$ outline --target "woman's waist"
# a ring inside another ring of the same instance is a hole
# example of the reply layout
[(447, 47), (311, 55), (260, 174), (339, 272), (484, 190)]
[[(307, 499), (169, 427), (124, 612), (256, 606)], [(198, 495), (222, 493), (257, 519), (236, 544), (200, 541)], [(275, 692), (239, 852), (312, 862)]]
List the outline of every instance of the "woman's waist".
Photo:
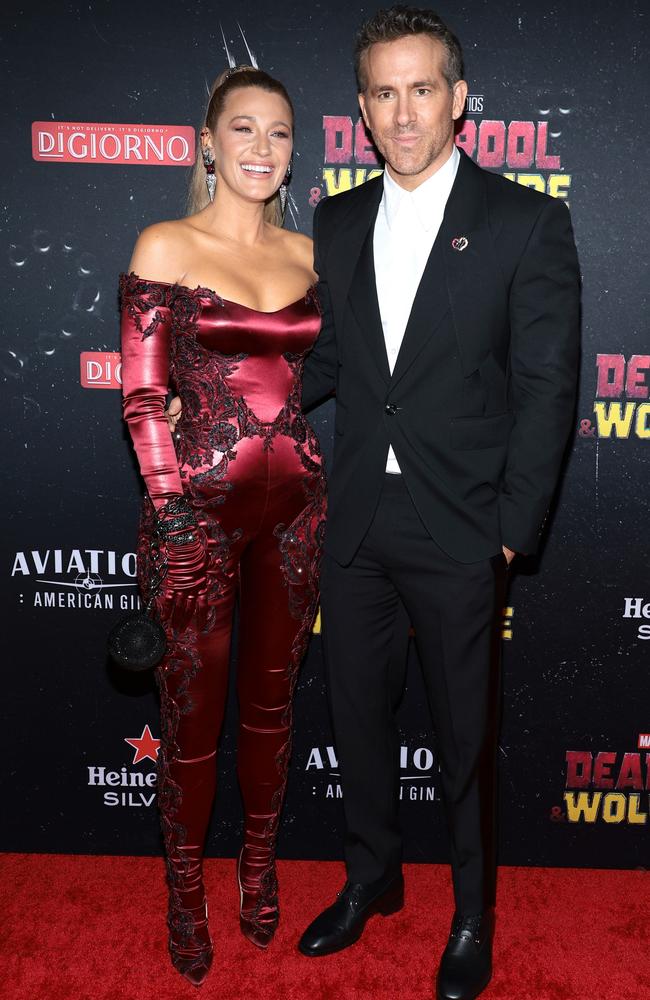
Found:
[(309, 481), (319, 480), (323, 475), (321, 454), (306, 443), (298, 443), (295, 438), (281, 433), (266, 434), (260, 433), (237, 440), (235, 445), (227, 450), (209, 449), (204, 452), (185, 452), (181, 449), (178, 456), (181, 479), (187, 488), (196, 496), (221, 494), (236, 485), (239, 497), (241, 489), (251, 490), (253, 494), (263, 492), (272, 486), (291, 492)]
[[(307, 422), (298, 400), (281, 397), (276, 399), (255, 400), (250, 397), (231, 397), (219, 401), (219, 405), (212, 406), (197, 406), (195, 398), (193, 404), (181, 395), (182, 417), (175, 429), (181, 434), (202, 435), (208, 433), (218, 433), (220, 429), (233, 428), (239, 436), (246, 436), (257, 427), (264, 428), (275, 427), (289, 434), (293, 425), (307, 426)], [(233, 432), (228, 431), (228, 437)]]

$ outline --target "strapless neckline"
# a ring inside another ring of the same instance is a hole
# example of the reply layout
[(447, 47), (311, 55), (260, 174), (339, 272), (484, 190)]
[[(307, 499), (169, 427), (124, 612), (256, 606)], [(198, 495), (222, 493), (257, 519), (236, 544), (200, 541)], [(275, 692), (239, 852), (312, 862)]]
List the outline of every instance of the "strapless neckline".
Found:
[(148, 285), (160, 285), (171, 289), (176, 288), (183, 289), (198, 297), (206, 296), (235, 307), (265, 316), (274, 316), (286, 311), (299, 304), (308, 301), (310, 294), (315, 294), (316, 282), (310, 284), (303, 295), (278, 309), (269, 311), (257, 309), (234, 300), (229, 300), (214, 290), (205, 286), (198, 285), (193, 288), (181, 282), (167, 282), (154, 279), (144, 278), (132, 271), (128, 273), (124, 272), (119, 277), (138, 280)]

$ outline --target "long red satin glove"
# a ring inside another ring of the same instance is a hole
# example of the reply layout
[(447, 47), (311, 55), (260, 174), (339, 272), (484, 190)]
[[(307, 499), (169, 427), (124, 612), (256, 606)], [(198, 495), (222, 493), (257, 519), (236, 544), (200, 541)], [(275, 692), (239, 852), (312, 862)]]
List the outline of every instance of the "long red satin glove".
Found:
[[(164, 413), (169, 382), (171, 330), (170, 306), (174, 290), (172, 286), (142, 280), (133, 274), (120, 277), (123, 410), (149, 497), (164, 521), (164, 504), (183, 495), (183, 488), (172, 440)], [(175, 628), (183, 630), (187, 625), (196, 609), (199, 628), (205, 623), (207, 575), (207, 550), (204, 533), (197, 527), (192, 542), (174, 545), (173, 532), (162, 546), (168, 569), (158, 599), (161, 616)]]
[(179, 631), (185, 630), (195, 614), (197, 627), (203, 630), (207, 621), (207, 545), (203, 530), (197, 525), (194, 513), (184, 498), (175, 498), (157, 511), (157, 528), (161, 546), (161, 554), (166, 562), (166, 570), (158, 598), (158, 605), (161, 617)]

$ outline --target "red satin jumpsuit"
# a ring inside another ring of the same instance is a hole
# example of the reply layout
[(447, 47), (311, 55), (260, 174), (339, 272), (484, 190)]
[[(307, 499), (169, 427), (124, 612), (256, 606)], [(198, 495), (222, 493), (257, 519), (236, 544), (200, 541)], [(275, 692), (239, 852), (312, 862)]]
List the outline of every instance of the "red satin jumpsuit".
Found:
[[(315, 290), (276, 312), (262, 312), (224, 299), (211, 290), (145, 280), (132, 273), (120, 277), (124, 412), (146, 486), (138, 554), (141, 586), (146, 591), (149, 543), (156, 509), (171, 497), (184, 493), (208, 539), (208, 624), (202, 632), (194, 621), (180, 635), (167, 624), (168, 652), (157, 672), (161, 701), (161, 740), (158, 793), (170, 886), (170, 949), (178, 968), (207, 947), (201, 858), (216, 785), (216, 750), (225, 708), (234, 603), (239, 598), (237, 685), (239, 704), (238, 773), (244, 806), (244, 839), (239, 869), (242, 898), (242, 929), (257, 945), (267, 945), (278, 921), (274, 850), (290, 755), (292, 694), (317, 607), (319, 554), (325, 515), (325, 482), (318, 440), (301, 412), (302, 365), (320, 329), (320, 315)], [(183, 409), (174, 443), (163, 414), (169, 385), (180, 395)]]

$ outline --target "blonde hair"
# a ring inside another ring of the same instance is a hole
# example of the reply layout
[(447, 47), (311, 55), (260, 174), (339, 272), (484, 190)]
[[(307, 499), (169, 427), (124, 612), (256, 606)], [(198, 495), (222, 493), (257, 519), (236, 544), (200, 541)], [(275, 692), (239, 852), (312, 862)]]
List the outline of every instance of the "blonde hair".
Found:
[[(222, 72), (212, 84), (204, 121), (198, 130), (196, 158), (190, 177), (187, 204), (187, 214), (191, 215), (200, 211), (210, 203), (209, 195), (206, 183), (206, 172), (202, 157), (200, 133), (203, 128), (207, 128), (213, 135), (215, 131), (218, 119), (223, 110), (228, 95), (236, 89), (255, 87), (277, 94), (285, 100), (291, 112), (292, 124), (294, 116), (293, 105), (284, 85), (265, 72), (254, 67), (245, 65)], [(266, 203), (264, 211), (265, 221), (277, 226), (282, 227), (282, 215), (279, 192)]]

